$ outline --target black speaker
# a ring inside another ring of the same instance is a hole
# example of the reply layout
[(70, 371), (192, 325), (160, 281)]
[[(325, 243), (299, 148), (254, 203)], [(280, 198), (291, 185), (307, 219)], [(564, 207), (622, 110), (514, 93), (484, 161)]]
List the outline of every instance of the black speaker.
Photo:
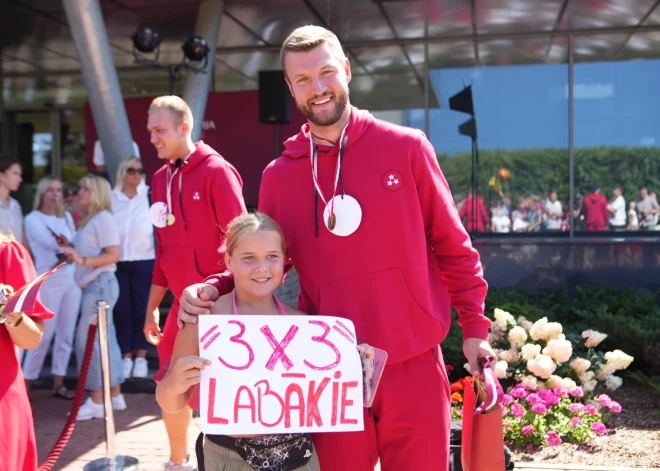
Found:
[(291, 122), (291, 95), (285, 80), (283, 71), (279, 70), (271, 70), (269, 71), (259, 71), (259, 122), (269, 124), (286, 124)]

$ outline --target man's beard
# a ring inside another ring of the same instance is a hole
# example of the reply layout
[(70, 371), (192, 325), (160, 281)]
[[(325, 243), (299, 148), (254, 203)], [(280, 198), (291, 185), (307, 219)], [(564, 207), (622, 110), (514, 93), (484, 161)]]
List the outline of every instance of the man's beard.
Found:
[(314, 113), (313, 106), (309, 104), (297, 105), (302, 114), (312, 123), (318, 126), (332, 126), (340, 120), (348, 104), (348, 92), (339, 95), (333, 94), (324, 94), (321, 98), (317, 98), (315, 101), (328, 97), (334, 98), (335, 104), (335, 113), (329, 116), (324, 114), (322, 115), (318, 115)]

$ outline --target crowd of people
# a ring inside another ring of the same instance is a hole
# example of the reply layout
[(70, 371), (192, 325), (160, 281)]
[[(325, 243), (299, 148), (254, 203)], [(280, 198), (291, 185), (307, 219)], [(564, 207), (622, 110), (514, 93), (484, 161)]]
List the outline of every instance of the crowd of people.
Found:
[[(520, 197), (515, 205), (510, 197), (505, 196), (492, 202), (489, 211), (482, 196), (475, 197), (471, 194), (464, 199), (454, 197), (462, 222), (469, 233), (510, 233), (567, 232), (570, 228), (570, 209), (568, 201), (559, 201), (556, 191), (552, 191), (546, 196), (531, 194)], [(638, 196), (627, 202), (621, 185), (615, 185), (609, 198), (602, 193), (600, 186), (594, 185), (589, 188), (589, 194), (585, 196), (577, 193), (573, 207), (575, 231), (649, 231), (660, 230), (658, 222), (660, 215), (660, 208), (655, 191), (651, 191), (645, 186), (640, 186)]]
[[(157, 346), (160, 364), (154, 378), (170, 447), (167, 471), (245, 470), (368, 471), (380, 461), (382, 471), (449, 468), (450, 390), (440, 345), (452, 322), (450, 304), (458, 311), (464, 338), (463, 348), (471, 374), (481, 375), (480, 359), (495, 356), (487, 340), (491, 323), (483, 312), (487, 288), (479, 258), (460, 219), (431, 144), (422, 132), (375, 119), (368, 111), (355, 108), (349, 102), (350, 65), (335, 34), (321, 27), (307, 26), (294, 30), (281, 47), (281, 57), (286, 79), (298, 107), (307, 118), (299, 133), (286, 141), (284, 153), (263, 171), (259, 212), (248, 215), (242, 196), (242, 180), (236, 169), (207, 144), (191, 141), (193, 118), (189, 106), (177, 96), (156, 97), (149, 109), (145, 124), (159, 158), (164, 162), (147, 187), (140, 158), (130, 156), (121, 162), (113, 190), (106, 178), (90, 174), (82, 178), (77, 196), (65, 200), (61, 180), (47, 176), (38, 183), (33, 211), (23, 218), (9, 194), (21, 184), (21, 164), (7, 155), (0, 158), (0, 231), (0, 282), (17, 287), (64, 261), (68, 263), (44, 283), (40, 305), (32, 312), (1, 312), (0, 348), (11, 367), (0, 379), (13, 394), (0, 393), (0, 412), (13, 418), (9, 441), (0, 442), (0, 459), (16, 470), (34, 471), (38, 465), (26, 388), (37, 378), (53, 342), (53, 395), (64, 400), (73, 397), (62, 382), (73, 350), (80, 368), (89, 325), (95, 317), (96, 300), (105, 300), (113, 312), (108, 321), (112, 408), (119, 411), (128, 407), (120, 388), (127, 377), (145, 377), (147, 341)], [(372, 406), (364, 409), (364, 431), (243, 437), (203, 435), (195, 455), (186, 439), (201, 373), (211, 359), (200, 358), (196, 336), (197, 316), (210, 313), (237, 314), (332, 315), (351, 319), (368, 360), (370, 344), (388, 352), (388, 361)], [(90, 395), (79, 411), (79, 421), (103, 417), (100, 358), (96, 341), (86, 386)], [(272, 294), (292, 266), (296, 266), (301, 286), (298, 309), (280, 303)], [(159, 307), (168, 288), (175, 299), (162, 331)], [(27, 348), (22, 369), (14, 347)], [(77, 216), (65, 201), (76, 202)]]

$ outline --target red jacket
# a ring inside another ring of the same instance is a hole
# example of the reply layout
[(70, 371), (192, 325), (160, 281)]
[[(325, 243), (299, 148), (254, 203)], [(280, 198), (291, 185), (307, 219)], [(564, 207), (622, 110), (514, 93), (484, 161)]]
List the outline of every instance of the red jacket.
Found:
[[(198, 148), (189, 158), (179, 171), (182, 176), (180, 181), (178, 172), (173, 178), (171, 192), (171, 199), (175, 221), (173, 225), (156, 229), (157, 246), (152, 284), (170, 288), (174, 295), (178, 298), (187, 286), (202, 281), (205, 277), (217, 272), (225, 270), (224, 255), (219, 249), (222, 244), (227, 224), (235, 217), (246, 212), (242, 194), (242, 180), (234, 167), (209, 146), (200, 141), (194, 145)], [(167, 202), (167, 169), (176, 170), (173, 164), (169, 162), (155, 173), (152, 182), (152, 202)], [(182, 183), (180, 192), (179, 181)]]
[(490, 232), (489, 216), (482, 199), (480, 197), (475, 200), (471, 195), (466, 198), (459, 213), (459, 217), (461, 221), (465, 220), (465, 224), (466, 230), (470, 233), (474, 231), (479, 232)]
[[(344, 238), (328, 231), (323, 222), (324, 203), (319, 199), (315, 210), (315, 195), (310, 163), (309, 124), (303, 125), (300, 133), (286, 141), (284, 154), (269, 165), (263, 173), (260, 195), (260, 210), (272, 216), (281, 225), (289, 247), (290, 258), (299, 275), (301, 291), (298, 308), (308, 313), (339, 316), (353, 320), (360, 341), (388, 351), (390, 364), (404, 361), (437, 346), (445, 337), (451, 323), (450, 302), (458, 310), (465, 337), (487, 338), (490, 322), (483, 314), (487, 285), (483, 278), (479, 257), (461, 223), (446, 181), (439, 168), (434, 149), (422, 132), (375, 119), (368, 112), (353, 108), (346, 134), (348, 141), (341, 169), (344, 191), (359, 202), (363, 211), (361, 224), (354, 233)], [(319, 147), (318, 172), (322, 191), (329, 196), (332, 190), (338, 154), (337, 147)], [(223, 292), (230, 290), (226, 278), (222, 277), (214, 283)]]
[(592, 193), (584, 198), (583, 206), (585, 215), (585, 223), (588, 231), (605, 231), (608, 227), (609, 214), (607, 208), (608, 201), (604, 195)]

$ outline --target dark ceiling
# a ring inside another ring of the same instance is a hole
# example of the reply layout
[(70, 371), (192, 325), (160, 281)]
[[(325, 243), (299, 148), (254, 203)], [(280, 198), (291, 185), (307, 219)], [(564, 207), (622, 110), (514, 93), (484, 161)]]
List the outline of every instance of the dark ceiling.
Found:
[[(273, 0), (226, 0), (224, 8), (214, 69), (215, 91), (256, 89), (258, 70), (279, 68), (278, 46), (293, 28), (307, 24), (329, 24), (342, 40), (352, 64), (354, 78), (350, 88), (355, 103), (373, 109), (402, 109), (424, 107), (425, 41), (428, 45), (429, 68), (568, 62), (568, 32), (573, 35), (574, 61), (602, 61), (660, 57), (660, 0)], [(0, 52), (4, 102), (9, 108), (36, 107), (45, 105), (76, 106), (86, 100), (76, 52), (60, 0), (4, 0), (0, 9)], [(148, 25), (159, 31), (162, 39), (160, 62), (177, 63), (182, 59), (181, 43), (193, 33), (200, 0), (100, 0), (124, 96), (154, 95), (168, 92), (167, 73), (133, 64), (131, 35), (140, 27)], [(178, 81), (177, 92), (181, 93), (183, 81)]]

